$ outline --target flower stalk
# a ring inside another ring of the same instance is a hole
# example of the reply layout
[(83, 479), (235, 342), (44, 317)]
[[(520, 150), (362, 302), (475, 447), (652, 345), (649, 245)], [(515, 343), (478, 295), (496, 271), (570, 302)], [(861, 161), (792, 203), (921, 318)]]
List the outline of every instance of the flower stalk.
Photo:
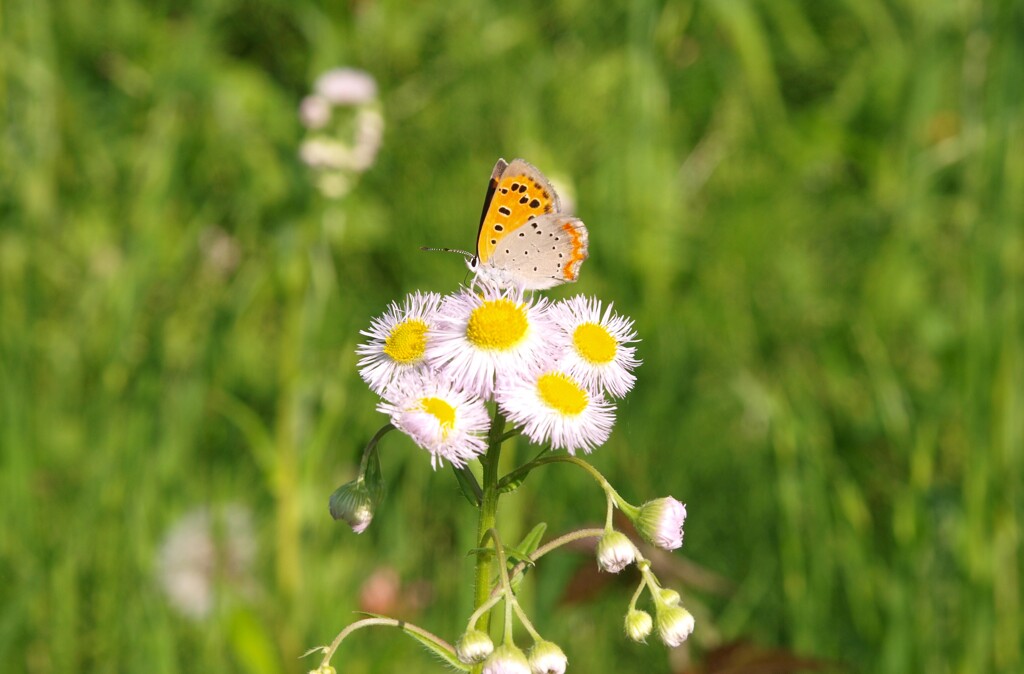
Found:
[[(483, 470), (482, 498), (478, 516), (477, 541), (481, 548), (486, 547), (482, 544), (488, 536), (488, 532), (496, 526), (497, 507), (500, 494), (499, 490), (498, 469), (506, 418), (497, 409), (493, 417), (489, 435), (487, 452), (481, 459)], [(474, 609), (481, 607), (489, 599), (491, 591), (490, 579), (494, 553), (488, 550), (480, 550), (477, 555), (474, 591)], [(489, 628), (490, 616), (489, 612), (485, 612), (478, 621), (478, 628), (487, 634)]]

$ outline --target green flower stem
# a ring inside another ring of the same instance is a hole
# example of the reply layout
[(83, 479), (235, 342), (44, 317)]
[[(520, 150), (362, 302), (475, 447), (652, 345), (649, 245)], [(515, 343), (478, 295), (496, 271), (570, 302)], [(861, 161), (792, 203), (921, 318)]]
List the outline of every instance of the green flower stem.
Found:
[(513, 596), (511, 604), (516, 614), (519, 618), (523, 626), (532, 638), (535, 643), (543, 640), (543, 639), (517, 601)]
[(661, 608), (663, 604), (659, 591), (661, 586), (658, 580), (651, 570), (649, 560), (644, 559), (637, 562), (637, 566), (641, 573), (642, 579), (640, 587), (637, 591), (638, 596), (644, 586), (648, 587), (657, 608)]
[(387, 423), (377, 432), (369, 442), (364, 450), (361, 460), (358, 474), (360, 479), (364, 477), (370, 455), (381, 439), (390, 431), (395, 430), (395, 426), (391, 423)]
[(497, 592), (478, 608), (474, 612), (470, 617), (467, 624), (467, 629), (479, 629), (477, 622), (481, 616), (490, 611), (502, 598), (502, 594)]
[(451, 660), (457, 660), (455, 649), (452, 645), (428, 631), (408, 622), (391, 618), (377, 617), (360, 620), (350, 624), (337, 635), (330, 645), (324, 651), (324, 656), (319, 667), (327, 667), (342, 641), (352, 633), (362, 628), (374, 626), (382, 626), (395, 627), (412, 634), (417, 635), (451, 654)]
[[(489, 531), (496, 527), (496, 518), (499, 495), (498, 486), (498, 466), (506, 419), (496, 408), (489, 433), (489, 445), (485, 456), (481, 460), (483, 471), (482, 495), (478, 518), (478, 531), (477, 538), (478, 546), (482, 548)], [(479, 608), (487, 602), (491, 593), (490, 579), (494, 553), (486, 550), (482, 550), (477, 553), (474, 593), (474, 608)], [(482, 632), (488, 633), (490, 613), (485, 612), (479, 619), (478, 627)]]
[(636, 604), (640, 597), (644, 588), (647, 586), (647, 582), (646, 577), (642, 576), (641, 581), (638, 586), (631, 599), (629, 605), (629, 609), (632, 610), (636, 609)]
[(505, 441), (518, 436), (521, 434), (521, 430), (519, 428), (515, 428), (501, 436), (500, 441), (502, 443), (506, 442)]
[(510, 584), (507, 569), (507, 560), (497, 530), (492, 528), (488, 532), (494, 544), (499, 570), (500, 587), (505, 599), (505, 614), (503, 644), (514, 644), (512, 624), (513, 605), (517, 603)]
[(524, 478), (530, 472), (539, 466), (551, 463), (567, 463), (575, 465), (583, 469), (591, 475), (624, 513), (633, 520), (639, 514), (639, 508), (631, 504), (621, 497), (618, 493), (599, 471), (587, 462), (577, 457), (559, 455), (557, 456), (541, 456), (521, 466), (503, 477), (498, 486), (503, 487), (511, 483)]
[[(512, 570), (509, 577), (513, 580), (521, 574), (528, 565), (532, 565), (539, 559), (548, 553), (562, 546), (575, 541), (587, 538), (599, 538), (604, 535), (606, 529), (600, 528), (588, 528), (568, 533), (556, 538), (541, 546), (531, 555), (529, 561), (523, 561), (518, 563)], [(501, 587), (494, 589), (495, 594), (500, 593)]]
[(497, 531), (493, 529), (489, 533), (494, 542), (496, 554), (498, 559), (500, 582), (496, 589), (498, 593), (487, 603), (495, 603), (499, 597), (503, 597), (505, 602), (505, 618), (503, 644), (514, 645), (512, 620), (513, 610), (519, 618), (522, 624), (534, 641), (540, 641), (542, 638), (520, 605), (512, 589), (507, 568), (507, 559)]

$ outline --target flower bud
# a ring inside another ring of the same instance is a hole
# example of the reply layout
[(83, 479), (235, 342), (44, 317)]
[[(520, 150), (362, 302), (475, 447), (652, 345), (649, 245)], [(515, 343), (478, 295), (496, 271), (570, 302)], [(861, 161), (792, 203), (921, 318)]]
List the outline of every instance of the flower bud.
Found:
[(632, 542), (621, 532), (609, 530), (601, 537), (597, 547), (597, 560), (599, 569), (611, 573), (617, 573), (635, 561), (635, 548)]
[(520, 649), (510, 644), (502, 644), (485, 660), (481, 674), (530, 674), (530, 665), (526, 657)]
[(533, 674), (565, 674), (567, 659), (561, 648), (552, 642), (543, 640), (535, 643), (530, 652), (529, 659), (529, 664)]
[(632, 609), (627, 614), (625, 620), (625, 630), (628, 637), (634, 641), (644, 643), (652, 630), (653, 620), (649, 613), (640, 610)]
[(682, 644), (693, 631), (695, 622), (693, 616), (683, 608), (676, 606), (662, 606), (657, 613), (657, 625), (660, 637), (665, 644), (671, 647), (676, 647)]
[(677, 606), (681, 603), (681, 598), (678, 592), (670, 589), (663, 588), (658, 591), (658, 596), (661, 603), (667, 606)]
[(638, 531), (644, 539), (660, 548), (667, 550), (673, 550), (681, 547), (683, 538), (683, 526), (686, 516), (686, 506), (672, 497), (667, 497), (653, 500), (641, 506), (639, 513), (635, 521)]
[(365, 483), (361, 478), (343, 485), (334, 491), (330, 498), (330, 513), (335, 520), (341, 519), (350, 525), (355, 533), (362, 533), (369, 525), (372, 520), (376, 503)]
[(474, 664), (484, 661), (494, 650), (494, 644), (488, 635), (481, 630), (473, 629), (468, 629), (456, 643), (456, 653), (459, 660), (465, 664)]

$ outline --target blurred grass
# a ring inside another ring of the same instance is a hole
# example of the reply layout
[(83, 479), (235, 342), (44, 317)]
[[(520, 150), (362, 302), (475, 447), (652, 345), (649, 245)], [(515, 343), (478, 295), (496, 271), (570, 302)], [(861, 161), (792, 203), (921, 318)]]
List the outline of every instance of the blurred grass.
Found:
[[(558, 2), (330, 3), (222, 0), (199, 3), (15, 2), (0, 5), (0, 445), (0, 660), (16, 671), (304, 671), (303, 649), (327, 641), (351, 619), (363, 577), (383, 563), (433, 585), (432, 600), (416, 621), (454, 640), (470, 605), (468, 511), (447, 472), (432, 473), (410, 444), (389, 437), (384, 458), (391, 493), (370, 530), (358, 538), (328, 518), (330, 490), (352, 476), (360, 447), (382, 422), (353, 368), (358, 331), (389, 302), (414, 287), (447, 292), (465, 277), (459, 260), (417, 252), (418, 244), (471, 246), (487, 173), (497, 156), (522, 156), (570, 182), (591, 235), (591, 258), (574, 292), (595, 293), (635, 319), (642, 337), (640, 385), (622, 405), (616, 432), (593, 459), (632, 500), (671, 493), (689, 504), (685, 556), (737, 583), (734, 595), (709, 598), (694, 640), (703, 647), (740, 637), (840, 663), (847, 671), (1012, 672), (1021, 670), (1021, 539), (1024, 432), (1024, 151), (1024, 9), (1010, 0), (823, 2), (728, 0), (612, 3)], [(154, 578), (156, 552), (167, 528), (197, 504), (246, 503), (258, 522), (260, 590), (254, 598), (228, 600), (205, 622), (189, 622), (166, 605)], [(340, 207), (322, 204), (295, 155), (302, 133), (294, 110), (317, 74), (338, 64), (363, 67), (379, 79), (387, 128), (379, 161)], [(591, 605), (559, 607), (554, 600), (579, 560), (565, 555), (539, 571), (533, 593), (539, 629), (566, 649), (573, 671), (668, 671), (665, 650), (619, 639), (628, 590), (620, 587)], [(601, 496), (579, 476), (554, 471), (531, 478), (505, 505), (510, 532), (544, 518), (555, 533), (602, 516)], [(365, 634), (338, 653), (345, 672), (432, 671), (433, 662), (396, 634)], [(224, 235), (241, 253), (238, 268), (223, 269), (208, 242)]]

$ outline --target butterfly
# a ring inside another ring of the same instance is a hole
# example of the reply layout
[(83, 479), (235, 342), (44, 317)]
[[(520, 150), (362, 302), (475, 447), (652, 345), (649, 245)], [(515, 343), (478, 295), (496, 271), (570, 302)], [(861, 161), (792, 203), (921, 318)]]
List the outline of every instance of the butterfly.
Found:
[(588, 258), (588, 231), (580, 219), (562, 212), (558, 196), (552, 185), (538, 169), (522, 159), (515, 159), (510, 163), (500, 158), (493, 168), (484, 202), (478, 234), (475, 256), (467, 256), (467, 267), (476, 274), (476, 278), (503, 287), (515, 287), (531, 290), (547, 289), (563, 283), (577, 281), (582, 263)]

